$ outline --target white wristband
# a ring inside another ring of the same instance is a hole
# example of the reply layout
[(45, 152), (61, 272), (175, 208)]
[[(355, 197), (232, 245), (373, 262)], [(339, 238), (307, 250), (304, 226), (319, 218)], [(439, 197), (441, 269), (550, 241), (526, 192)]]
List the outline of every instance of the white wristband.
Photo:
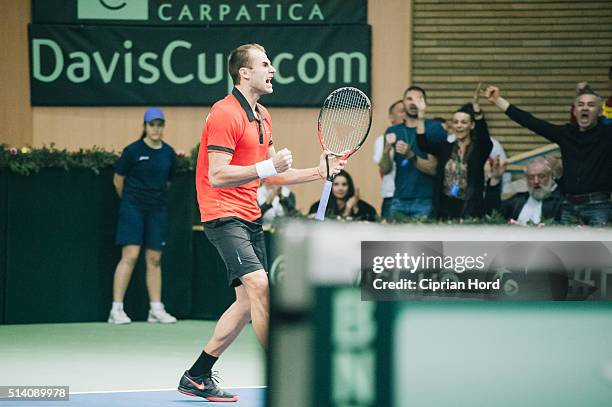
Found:
[(256, 163), (256, 170), (258, 175), (260, 179), (263, 179), (269, 177), (274, 176), (278, 174), (271, 159), (269, 159)]

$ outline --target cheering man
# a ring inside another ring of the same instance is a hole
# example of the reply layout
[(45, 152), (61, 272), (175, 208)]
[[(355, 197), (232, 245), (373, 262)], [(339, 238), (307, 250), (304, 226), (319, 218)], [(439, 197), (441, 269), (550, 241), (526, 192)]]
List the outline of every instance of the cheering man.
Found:
[(595, 226), (604, 226), (609, 223), (611, 210), (612, 164), (612, 125), (601, 124), (598, 119), (602, 108), (602, 99), (589, 88), (580, 91), (574, 100), (577, 124), (555, 125), (535, 117), (511, 104), (500, 95), (498, 87), (490, 86), (483, 91), (487, 99), (503, 111), (512, 120), (560, 146), (562, 156), (563, 170), (562, 185), (565, 196), (561, 211), (561, 224), (584, 223)]
[[(264, 178), (268, 184), (283, 185), (322, 180), (326, 174), (327, 151), (321, 155), (318, 167), (306, 169), (292, 169), (292, 154), (287, 148), (276, 152), (273, 143), (270, 113), (258, 101), (260, 97), (273, 92), (272, 80), (276, 71), (267, 56), (264, 48), (257, 44), (245, 44), (232, 51), (229, 58), (228, 68), (235, 86), (230, 94), (212, 106), (203, 129), (196, 171), (196, 184), (199, 207), (206, 236), (217, 249), (226, 266), (229, 285), (235, 289), (236, 300), (219, 319), (212, 337), (195, 363), (181, 378), (178, 389), (185, 394), (202, 397), (210, 401), (237, 401), (237, 397), (219, 388), (211, 372), (212, 365), (235, 339), (247, 323), (251, 321), (256, 334), (263, 347), (267, 350), (267, 341), (269, 314), (269, 297), (268, 278), (264, 268), (267, 262), (260, 210), (257, 201), (257, 189)], [(347, 161), (330, 156), (330, 172), (336, 175), (345, 165)]]

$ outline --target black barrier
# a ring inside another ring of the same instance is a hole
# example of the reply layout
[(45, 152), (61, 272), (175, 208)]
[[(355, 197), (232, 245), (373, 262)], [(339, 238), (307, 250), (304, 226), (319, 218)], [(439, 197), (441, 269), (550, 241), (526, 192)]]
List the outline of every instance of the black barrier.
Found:
[(117, 215), (117, 199), (113, 190), (110, 170), (106, 170), (99, 176), (88, 170), (75, 170), (68, 172), (57, 169), (49, 169), (32, 176), (9, 175), (8, 211), (7, 222), (7, 265), (5, 323), (20, 323), (91, 321), (101, 320), (108, 311), (112, 290), (112, 273), (119, 258), (119, 251), (114, 245), (114, 234)]
[(217, 319), (235, 299), (234, 290), (228, 285), (225, 266), (216, 249), (207, 239), (204, 232), (200, 231), (193, 231), (193, 248), (194, 264), (192, 298), (192, 317), (200, 319)]
[[(44, 169), (35, 175), (23, 176), (6, 172), (0, 173), (0, 323), (41, 323), (106, 321), (111, 303), (114, 270), (120, 257), (120, 248), (114, 244), (119, 203), (112, 184), (112, 171), (109, 167), (98, 176), (89, 170), (76, 170)], [(201, 230), (192, 230), (196, 221), (194, 172), (176, 174), (169, 192), (169, 227), (166, 246), (162, 258), (163, 300), (168, 310), (179, 318), (217, 319), (234, 299), (234, 290), (227, 285), (225, 267), (215, 248), (210, 244)], [(149, 304), (145, 280), (145, 263), (142, 256), (135, 268), (125, 299), (125, 311), (135, 320), (146, 320)], [(271, 235), (266, 233), (267, 247), (272, 247)]]
[(6, 245), (7, 241), (6, 236), (7, 210), (8, 184), (8, 175), (6, 170), (0, 170), (0, 324), (4, 323), (5, 293), (6, 265)]
[[(112, 169), (105, 169), (99, 176), (88, 170), (72, 170), (46, 169), (32, 176), (5, 175), (6, 201), (6, 225), (2, 239), (6, 240), (5, 284), (2, 288), (4, 308), (4, 323), (20, 323), (104, 321), (107, 317), (112, 299), (112, 284), (114, 269), (120, 257), (120, 250), (114, 243), (117, 218), (118, 201), (112, 183)], [(170, 310), (181, 316), (188, 316), (192, 305), (188, 302), (191, 282), (191, 201), (188, 196), (193, 196), (193, 174), (178, 174), (171, 192), (169, 246), (163, 258), (164, 300)], [(126, 309), (136, 319), (145, 319), (148, 305), (144, 276), (144, 264), (140, 263), (136, 268), (125, 299)]]
[[(188, 173), (180, 173), (174, 177), (170, 191), (168, 204), (169, 210), (169, 226), (167, 238), (168, 246), (165, 250), (162, 260), (163, 298), (165, 302), (172, 305), (174, 313), (181, 317), (191, 316), (192, 304), (192, 280), (194, 264), (192, 244), (192, 213), (195, 196), (195, 175), (192, 171)], [(148, 302), (145, 307), (148, 309)]]

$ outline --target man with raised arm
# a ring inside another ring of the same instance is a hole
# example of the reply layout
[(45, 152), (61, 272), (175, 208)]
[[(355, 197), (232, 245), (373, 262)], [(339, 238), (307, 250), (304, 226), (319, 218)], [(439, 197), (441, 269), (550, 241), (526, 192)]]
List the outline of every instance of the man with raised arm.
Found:
[[(416, 86), (411, 86), (404, 91), (402, 99), (406, 115), (402, 123), (390, 127), (386, 130), (385, 141), (382, 158), (379, 163), (379, 167), (384, 174), (389, 174), (395, 167), (395, 189), (390, 209), (391, 217), (431, 217), (433, 210), (432, 198), (437, 161), (433, 155), (421, 151), (416, 141), (416, 128), (419, 121), (415, 99), (421, 97), (426, 99), (426, 93), (423, 88)], [(445, 140), (447, 135), (440, 122), (432, 120), (425, 119), (425, 125), (428, 136), (435, 140)]]
[(511, 104), (500, 95), (500, 90), (494, 86), (489, 86), (483, 92), (485, 97), (503, 111), (512, 120), (560, 146), (562, 156), (563, 170), (562, 186), (565, 196), (561, 212), (561, 223), (566, 224), (583, 223), (595, 226), (604, 226), (610, 223), (612, 179), (612, 125), (604, 125), (598, 121), (602, 106), (602, 98), (589, 88), (579, 92), (574, 101), (577, 124), (556, 125), (537, 118)]

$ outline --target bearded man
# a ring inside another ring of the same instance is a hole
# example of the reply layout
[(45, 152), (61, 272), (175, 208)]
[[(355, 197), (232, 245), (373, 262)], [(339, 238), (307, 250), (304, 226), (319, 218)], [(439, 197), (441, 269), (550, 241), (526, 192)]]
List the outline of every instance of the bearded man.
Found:
[(533, 224), (539, 224), (545, 219), (554, 219), (556, 222), (560, 220), (563, 197), (553, 177), (553, 171), (549, 160), (543, 157), (539, 157), (532, 160), (528, 163), (524, 170), (527, 180), (528, 192), (517, 193), (510, 198), (499, 203), (496, 209), (511, 223), (517, 223), (522, 225)]

